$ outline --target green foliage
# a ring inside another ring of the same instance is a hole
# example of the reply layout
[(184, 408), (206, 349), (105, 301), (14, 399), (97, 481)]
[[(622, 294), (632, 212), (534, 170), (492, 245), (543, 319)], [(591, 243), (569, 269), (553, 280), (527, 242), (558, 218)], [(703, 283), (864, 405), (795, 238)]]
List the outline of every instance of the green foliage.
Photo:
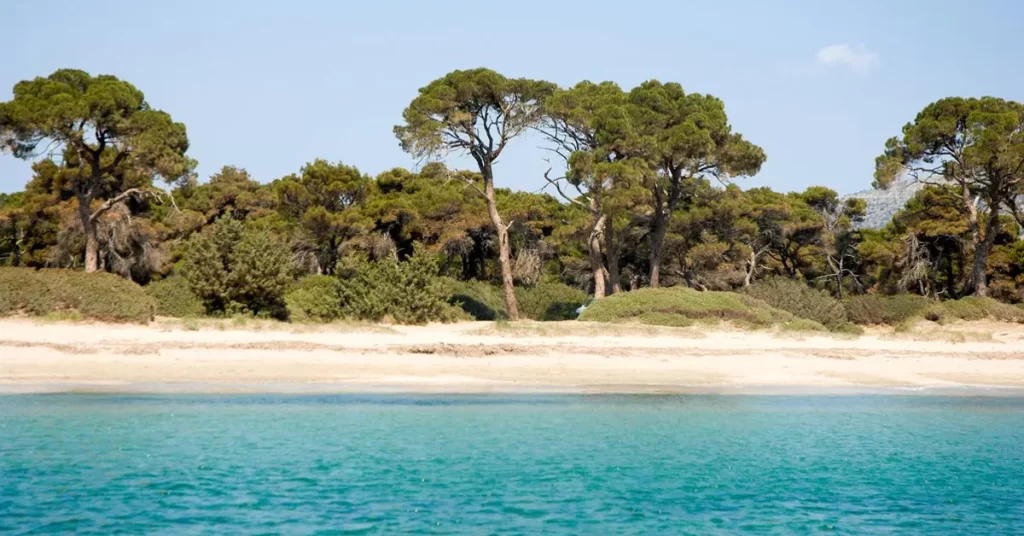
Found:
[(206, 221), (211, 223), (224, 216), (229, 216), (238, 219), (254, 219), (267, 215), (274, 205), (275, 201), (271, 191), (252, 178), (246, 170), (232, 166), (224, 166), (205, 183), (200, 185), (186, 185), (178, 191), (181, 208), (202, 215)]
[[(0, 104), (0, 139), (18, 158), (35, 156), (37, 146), (44, 140), (70, 146), (75, 153), (82, 149), (102, 158), (105, 150), (114, 150), (120, 156), (107, 172), (130, 168), (148, 169), (168, 180), (175, 180), (185, 177), (195, 163), (183, 155), (188, 147), (185, 126), (174, 122), (167, 113), (152, 109), (145, 100), (143, 93), (129, 83), (109, 75), (92, 76), (81, 70), (61, 69), (45, 78), (40, 77), (15, 84), (13, 100)], [(88, 144), (91, 139), (98, 141), (94, 146)], [(89, 177), (97, 181), (103, 177)]]
[(695, 320), (708, 319), (728, 320), (755, 327), (766, 327), (794, 319), (793, 315), (776, 309), (752, 297), (728, 292), (701, 292), (685, 288), (674, 287), (661, 289), (642, 289), (630, 292), (614, 294), (590, 304), (578, 318), (584, 321), (609, 322), (639, 321), (643, 323), (662, 325), (688, 325)]
[(814, 289), (801, 282), (778, 277), (759, 282), (743, 290), (745, 294), (761, 300), (771, 306), (788, 312), (798, 317), (813, 320), (831, 329), (837, 328), (848, 321), (847, 315), (841, 303), (826, 292)]
[[(486, 152), (485, 159), (495, 158), (508, 141), (540, 121), (543, 101), (554, 89), (554, 85), (546, 82), (522, 78), (510, 79), (490, 69), (477, 68), (468, 70), (456, 70), (420, 89), (417, 97), (403, 113), (404, 125), (396, 126), (394, 131), (404, 150), (418, 157), (435, 154), (446, 149), (469, 152)], [(476, 140), (489, 135), (496, 142), (492, 147), (479, 146)]]
[(516, 287), (516, 292), (521, 314), (524, 318), (543, 321), (569, 320), (576, 317), (576, 310), (586, 302), (588, 298), (586, 293), (576, 288), (560, 283), (541, 283), (532, 287)]
[(339, 274), (339, 292), (342, 314), (348, 318), (373, 321), (389, 319), (400, 324), (423, 324), (436, 321), (445, 322), (463, 319), (447, 302), (445, 285), (439, 276), (436, 258), (426, 253), (416, 253), (404, 263), (389, 258), (371, 262), (359, 260), (344, 267)]
[[(317, 159), (269, 185), (256, 180), (240, 167), (224, 167), (203, 184), (194, 183), (185, 127), (149, 105), (140, 90), (118, 78), (68, 70), (16, 84), (11, 100), (0, 103), (0, 149), (24, 158), (46, 147), (55, 157), (37, 161), (24, 192), (0, 195), (0, 265), (101, 269), (145, 282), (160, 315), (188, 316), (208, 312), (243, 319), (255, 314), (314, 322), (346, 317), (415, 322), (460, 317), (452, 305), (436, 310), (437, 293), (479, 320), (509, 317), (502, 289), (489, 283), (511, 274), (523, 318), (569, 319), (585, 297), (578, 289), (600, 288), (594, 274), (607, 273), (608, 287), (678, 286), (709, 291), (732, 291), (753, 284), (739, 299), (746, 309), (763, 310), (765, 302), (838, 331), (859, 329), (848, 322), (902, 326), (918, 320), (1016, 319), (1018, 310), (979, 300), (938, 303), (974, 293), (1013, 303), (1024, 302), (1024, 241), (1013, 214), (1024, 191), (1018, 167), (1024, 153), (1024, 104), (993, 98), (945, 98), (924, 108), (876, 162), (876, 183), (883, 188), (905, 172), (929, 180), (884, 229), (862, 229), (866, 203), (818, 185), (791, 194), (763, 188), (718, 187), (717, 181), (759, 172), (765, 152), (732, 130), (721, 99), (684, 90), (679, 84), (650, 80), (628, 91), (611, 82), (582, 82), (563, 89), (538, 80), (508, 78), (487, 68), (452, 72), (422, 87), (394, 130), (403, 148), (418, 157), (471, 156), (476, 171), (449, 170), (436, 161), (415, 172), (397, 168), (371, 178), (352, 167)], [(566, 161), (551, 182), (564, 203), (550, 195), (494, 188), (494, 165), (510, 141), (534, 128)], [(637, 312), (636, 321), (672, 325), (712, 322), (736, 313), (695, 312), (684, 307)], [(437, 274), (398, 263), (413, 255), (417, 243), (439, 263), (435, 271), (453, 279), (419, 297), (400, 294), (395, 289), (433, 283)], [(75, 310), (52, 311), (51, 301), (19, 298), (18, 310), (66, 318), (87, 317)], [(344, 268), (343, 278), (315, 277), (295, 282), (297, 275), (338, 274), (346, 259), (357, 255), (385, 261)], [(153, 186), (157, 179), (175, 183), (172, 206)], [(812, 281), (844, 300), (841, 304), (800, 282)]]
[[(9, 150), (17, 158), (34, 159), (41, 144), (45, 146), (44, 152), (60, 155), (62, 188), (72, 192), (77, 202), (77, 223), (83, 236), (84, 261), (87, 272), (101, 269), (99, 228), (105, 223), (101, 217), (115, 207), (162, 198), (152, 187), (155, 178), (171, 183), (188, 183), (192, 178), (195, 161), (185, 155), (189, 145), (184, 124), (173, 122), (170, 115), (150, 107), (142, 92), (129, 83), (109, 75), (92, 76), (81, 70), (61, 69), (48, 76), (19, 82), (14, 87), (12, 100), (0, 103), (0, 151)], [(118, 253), (112, 260), (120, 262), (124, 257)]]
[(922, 316), (934, 305), (934, 301), (919, 295), (903, 294), (891, 296), (883, 296), (875, 294), (851, 297), (843, 303), (850, 321), (860, 325), (883, 325), (896, 326), (909, 319)]
[(951, 318), (969, 321), (973, 321), (990, 319), (1003, 322), (1024, 323), (1024, 309), (1011, 305), (1002, 303), (990, 298), (972, 296), (960, 299), (943, 302), (941, 310), (944, 317), (939, 320)]
[(446, 293), (449, 303), (459, 306), (463, 311), (474, 319), (483, 321), (502, 320), (508, 320), (501, 287), (477, 280), (462, 281), (448, 278), (445, 282)]
[(288, 313), (283, 300), (286, 288), (290, 282), (290, 261), (285, 248), (268, 232), (229, 217), (223, 217), (188, 242), (182, 270), (192, 289), (202, 301), (208, 313), (229, 314), (243, 313), (284, 319)]
[(971, 321), (992, 320), (1003, 322), (1024, 323), (1024, 308), (999, 302), (993, 299), (971, 296), (956, 300), (939, 302), (915, 295), (906, 295), (886, 296), (868, 295), (852, 298), (845, 303), (850, 319), (859, 324), (870, 325), (888, 325), (897, 327), (899, 331), (905, 331), (911, 328), (915, 322), (925, 319), (941, 323), (957, 320)]
[(333, 274), (340, 256), (339, 249), (342, 243), (357, 236), (369, 225), (355, 207), (365, 199), (369, 180), (354, 167), (330, 163), (320, 158), (302, 167), (299, 175), (291, 175), (276, 181), (272, 186), (278, 196), (279, 209), (286, 218), (295, 223), (301, 232), (297, 240), (298, 249), (311, 252), (315, 257), (320, 273)]
[(180, 318), (186, 318), (202, 316), (205, 311), (203, 303), (192, 290), (187, 280), (179, 275), (152, 282), (144, 287), (145, 291), (156, 303), (156, 315)]
[(64, 270), (38, 270), (3, 267), (0, 271), (0, 315), (26, 314), (36, 316), (59, 314), (79, 315), (83, 318), (102, 321), (144, 323), (152, 320), (155, 307), (154, 300), (144, 292), (143, 288), (124, 278), (108, 273), (87, 273)]
[(287, 306), (289, 320), (297, 322), (330, 322), (343, 318), (344, 314), (341, 299), (341, 284), (336, 277), (323, 275), (304, 277), (289, 287), (284, 299)]
[(780, 324), (780, 328), (782, 331), (805, 332), (827, 332), (830, 330), (816, 321), (804, 318), (798, 318), (791, 321)]
[[(576, 310), (588, 300), (587, 294), (576, 288), (558, 282), (543, 282), (533, 287), (517, 286), (515, 290), (521, 316), (526, 319), (544, 321), (570, 320), (576, 317)], [(487, 321), (507, 319), (501, 287), (477, 280), (463, 281), (447, 279), (445, 285), (449, 303), (457, 305), (473, 319)]]
[(860, 326), (851, 322), (846, 322), (836, 327), (831, 330), (832, 332), (837, 333), (852, 335), (860, 335), (864, 333), (864, 329)]
[(987, 277), (988, 259), (1000, 228), (999, 211), (1005, 207), (1016, 207), (1017, 201), (1024, 192), (1024, 184), (1021, 180), (1021, 163), (1024, 159), (1024, 104), (993, 97), (972, 98), (948, 97), (929, 104), (904, 128), (902, 137), (893, 137), (886, 142), (883, 154), (876, 158), (875, 186), (885, 188), (903, 174), (930, 179), (942, 178), (952, 187), (935, 191), (944, 194), (943, 204), (953, 207), (962, 214), (974, 214), (969, 219), (972, 261), (971, 278), (976, 296), (984, 296), (988, 294)]

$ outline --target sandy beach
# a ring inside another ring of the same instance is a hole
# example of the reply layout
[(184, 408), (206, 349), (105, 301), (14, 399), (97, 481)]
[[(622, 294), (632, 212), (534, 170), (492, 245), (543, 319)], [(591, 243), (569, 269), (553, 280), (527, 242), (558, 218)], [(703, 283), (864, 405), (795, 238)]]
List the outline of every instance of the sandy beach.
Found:
[(296, 326), (255, 323), (240, 325), (226, 321), (198, 325), (166, 321), (145, 326), (0, 319), (0, 392), (429, 392), (462, 393), (496, 392), (637, 393), (680, 392), (760, 393), (791, 391), (858, 392), (899, 389), (910, 392), (935, 391), (996, 394), (1024, 392), (1024, 327), (1004, 324), (979, 325), (900, 336), (878, 331), (857, 338), (741, 331), (709, 328), (680, 330), (578, 323), (501, 325), (482, 323), (421, 326)]

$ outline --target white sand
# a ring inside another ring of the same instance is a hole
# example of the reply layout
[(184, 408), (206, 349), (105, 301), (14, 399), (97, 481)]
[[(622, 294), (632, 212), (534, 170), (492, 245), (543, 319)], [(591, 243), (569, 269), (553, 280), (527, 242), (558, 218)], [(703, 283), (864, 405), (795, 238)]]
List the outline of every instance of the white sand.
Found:
[(0, 322), (0, 392), (92, 391), (131, 392), (331, 392), (364, 391), (463, 392), (783, 392), (787, 389), (856, 392), (895, 388), (909, 392), (937, 389), (976, 393), (1015, 393), (1024, 387), (1024, 327), (998, 324), (960, 326), (967, 335), (950, 336), (948, 327), (927, 335), (897, 337), (879, 332), (853, 338), (699, 329), (665, 330), (575, 323), (522, 325), (497, 330), (484, 323), (364, 330), (343, 327), (301, 328), (253, 326), (232, 329), (230, 322), (196, 331), (160, 324), (148, 326), (39, 322), (11, 318)]

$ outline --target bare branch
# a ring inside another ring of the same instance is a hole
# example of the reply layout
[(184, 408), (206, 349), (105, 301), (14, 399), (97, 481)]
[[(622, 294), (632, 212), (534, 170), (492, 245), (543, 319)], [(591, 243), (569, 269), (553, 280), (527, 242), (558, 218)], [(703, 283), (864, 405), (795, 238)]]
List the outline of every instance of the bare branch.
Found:
[(550, 177), (551, 167), (549, 167), (544, 173), (544, 178), (549, 184), (555, 187), (560, 196), (569, 202), (585, 208), (592, 213), (597, 213), (591, 207), (575, 198), (568, 196), (561, 188), (560, 182), (566, 178), (563, 177), (555, 179)]

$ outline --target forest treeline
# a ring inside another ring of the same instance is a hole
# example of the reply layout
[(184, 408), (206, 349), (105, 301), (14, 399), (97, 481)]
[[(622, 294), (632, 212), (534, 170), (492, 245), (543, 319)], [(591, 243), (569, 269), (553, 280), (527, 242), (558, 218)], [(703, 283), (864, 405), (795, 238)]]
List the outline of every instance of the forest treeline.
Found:
[[(0, 195), (0, 265), (112, 272), (143, 285), (178, 283), (209, 314), (250, 313), (286, 317), (289, 291), (334, 316), (380, 317), (392, 306), (410, 321), (440, 320), (454, 314), (439, 297), (489, 284), (500, 291), (502, 316), (517, 319), (524, 299), (533, 318), (545, 315), (538, 295), (602, 297), (647, 287), (683, 286), (700, 291), (735, 291), (767, 279), (787, 278), (842, 299), (857, 295), (915, 294), (936, 300), (986, 295), (1011, 304), (1024, 301), (1024, 245), (1018, 200), (1024, 192), (1024, 105), (996, 98), (946, 98), (926, 106), (894, 139), (881, 140), (874, 185), (883, 188), (902, 177), (927, 183), (883, 229), (860, 228), (866, 205), (821, 185), (789, 194), (765, 188), (741, 189), (739, 179), (758, 173), (766, 152), (731, 128), (722, 100), (653, 79), (627, 91), (610, 81), (559, 87), (546, 81), (508, 78), (487, 68), (452, 72), (420, 89), (393, 130), (401, 147), (423, 163), (416, 171), (397, 167), (373, 177), (332, 158), (299, 165), (293, 174), (262, 183), (241, 167), (229, 166), (198, 182), (184, 124), (148, 105), (141, 90), (115, 77), (68, 70), (16, 84), (11, 100), (0, 103), (0, 145), (16, 157), (35, 160), (24, 191)], [(551, 154), (545, 194), (499, 188), (517, 179), (503, 174), (499, 160), (528, 131), (541, 136)], [(468, 155), (474, 169), (452, 170), (449, 158)], [(434, 288), (425, 298), (409, 288)]]

